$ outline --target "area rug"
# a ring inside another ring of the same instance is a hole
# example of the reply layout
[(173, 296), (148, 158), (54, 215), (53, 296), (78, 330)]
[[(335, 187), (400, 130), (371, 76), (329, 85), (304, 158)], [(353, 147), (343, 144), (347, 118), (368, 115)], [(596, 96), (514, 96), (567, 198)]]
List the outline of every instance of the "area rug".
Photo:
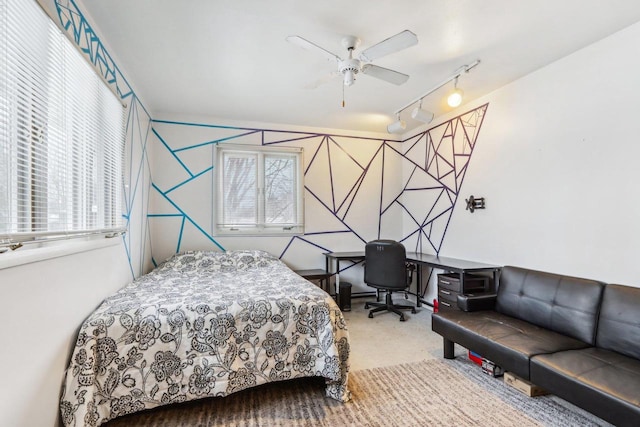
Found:
[(294, 380), (270, 384), (240, 392), (224, 398), (212, 398), (154, 409), (113, 420), (105, 425), (109, 427), (135, 427), (139, 426), (160, 427), (227, 426), (244, 427), (285, 426), (353, 426), (380, 427), (399, 426), (597, 426), (603, 423), (598, 419), (555, 398), (547, 396), (531, 398), (504, 384), (502, 380), (488, 376), (466, 358), (459, 357), (452, 361), (438, 359), (352, 372), (350, 376), (350, 386), (353, 396), (352, 401), (343, 404), (325, 397), (323, 382), (317, 378)]

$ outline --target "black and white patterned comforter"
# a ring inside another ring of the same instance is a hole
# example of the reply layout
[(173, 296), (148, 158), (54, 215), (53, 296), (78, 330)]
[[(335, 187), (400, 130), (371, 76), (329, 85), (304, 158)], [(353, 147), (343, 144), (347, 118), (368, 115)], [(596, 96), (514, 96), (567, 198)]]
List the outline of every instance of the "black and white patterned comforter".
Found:
[(212, 396), (221, 396), (264, 383), (308, 376), (326, 377), (326, 395), (343, 402), (349, 399), (347, 384), (349, 348), (348, 333), (342, 313), (328, 294), (296, 274), (278, 259), (263, 251), (231, 251), (227, 252), (190, 252), (176, 255), (105, 300), (81, 327), (64, 380), (60, 407), (64, 424), (68, 426), (95, 426), (122, 415), (162, 405)]

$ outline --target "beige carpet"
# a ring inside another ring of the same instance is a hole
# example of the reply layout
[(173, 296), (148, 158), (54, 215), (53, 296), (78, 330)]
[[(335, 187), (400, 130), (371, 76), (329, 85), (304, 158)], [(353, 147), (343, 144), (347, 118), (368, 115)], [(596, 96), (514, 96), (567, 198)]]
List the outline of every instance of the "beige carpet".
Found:
[(106, 425), (110, 427), (123, 426), (131, 427), (140, 426), (168, 427), (187, 426), (236, 426), (241, 427), (286, 426), (495, 426), (599, 426), (598, 420), (585, 413), (577, 412), (551, 398), (528, 398), (503, 383), (482, 373), (480, 369), (463, 357), (452, 361), (438, 359), (352, 372), (350, 376), (350, 388), (354, 397), (351, 402), (343, 404), (324, 397), (322, 381), (316, 378), (281, 382), (243, 391), (224, 398), (212, 398), (178, 405), (163, 407), (114, 420)]

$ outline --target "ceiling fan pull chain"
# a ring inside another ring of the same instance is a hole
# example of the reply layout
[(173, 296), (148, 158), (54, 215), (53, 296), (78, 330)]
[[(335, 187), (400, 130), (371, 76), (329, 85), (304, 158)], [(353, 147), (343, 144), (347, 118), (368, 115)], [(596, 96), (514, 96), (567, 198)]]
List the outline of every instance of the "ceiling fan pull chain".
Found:
[(341, 84), (342, 88), (342, 106), (344, 109), (345, 105), (345, 88), (344, 90), (345, 85), (343, 84)]

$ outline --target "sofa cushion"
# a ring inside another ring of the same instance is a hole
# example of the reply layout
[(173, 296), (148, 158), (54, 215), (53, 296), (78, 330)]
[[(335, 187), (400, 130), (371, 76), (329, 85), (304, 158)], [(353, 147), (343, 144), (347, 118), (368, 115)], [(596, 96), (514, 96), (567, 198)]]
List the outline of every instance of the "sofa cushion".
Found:
[(575, 349), (589, 347), (583, 342), (542, 328), (524, 321), (493, 311), (466, 312), (462, 311), (446, 311), (432, 314), (432, 329), (447, 339), (473, 351), (494, 362), (505, 369), (525, 379), (529, 379), (529, 358), (537, 354), (548, 353), (570, 349)]
[(502, 269), (496, 303), (496, 310), (509, 316), (518, 318), (536, 325), (580, 340), (592, 345), (595, 341), (595, 332), (599, 307), (604, 284), (597, 281), (508, 266)]
[(640, 360), (640, 288), (618, 285), (607, 285), (605, 289), (598, 323), (596, 343), (597, 347), (614, 351)]
[(531, 360), (531, 382), (536, 384), (608, 421), (620, 426), (629, 425), (637, 426), (640, 418), (640, 361), (611, 351), (592, 347), (581, 350), (575, 350), (535, 356)]

